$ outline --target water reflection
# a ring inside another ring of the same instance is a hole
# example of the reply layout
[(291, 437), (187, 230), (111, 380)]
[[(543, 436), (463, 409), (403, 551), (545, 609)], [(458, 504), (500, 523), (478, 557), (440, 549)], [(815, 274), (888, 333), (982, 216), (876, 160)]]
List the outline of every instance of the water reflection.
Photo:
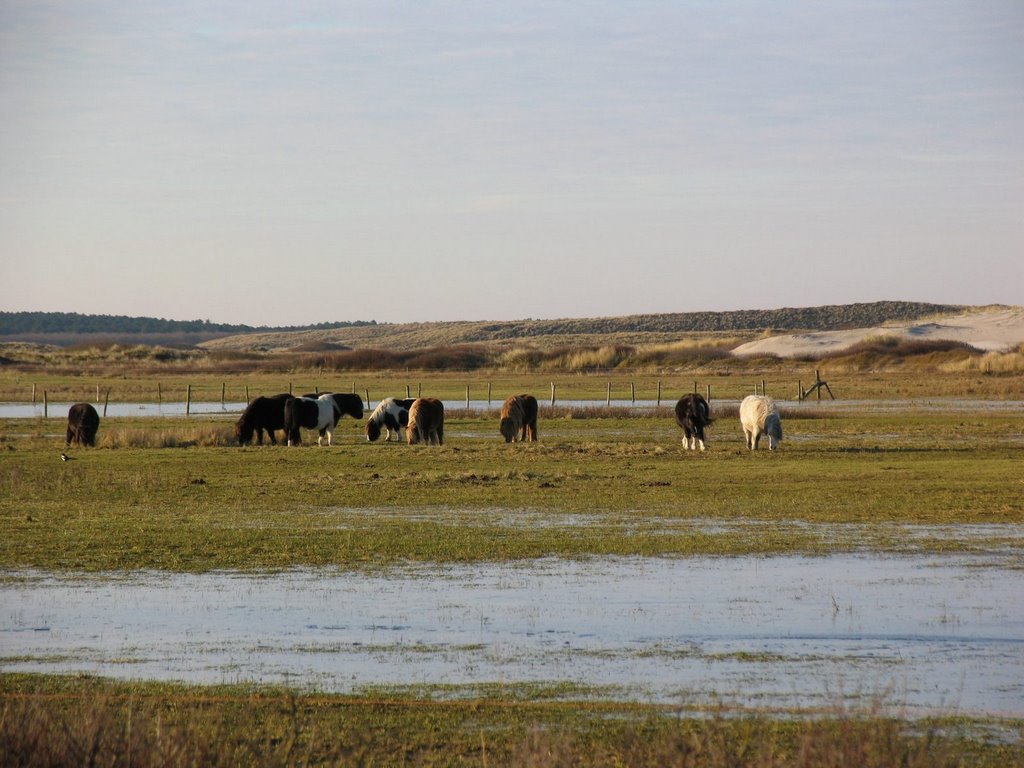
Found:
[(212, 682), (286, 682), (346, 693), (369, 684), (459, 684), (552, 681), (614, 687), (620, 697), (695, 704), (715, 696), (733, 703), (770, 708), (835, 705), (841, 696), (873, 704), (876, 698), (912, 713), (954, 708), (960, 712), (1024, 715), (1024, 572), (1011, 564), (969, 558), (840, 556), (823, 558), (602, 559), (590, 562), (538, 561), (529, 564), (410, 568), (376, 575), (313, 571), (268, 575), (151, 573), (98, 579), (15, 573), (3, 584), (0, 654), (6, 671), (79, 671), (110, 676)]

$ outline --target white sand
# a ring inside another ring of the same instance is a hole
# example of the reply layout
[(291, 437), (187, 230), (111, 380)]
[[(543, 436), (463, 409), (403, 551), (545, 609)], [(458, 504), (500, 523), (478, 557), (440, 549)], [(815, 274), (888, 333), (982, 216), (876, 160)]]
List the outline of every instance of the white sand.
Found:
[(816, 356), (845, 349), (862, 340), (874, 337), (894, 337), (902, 339), (931, 340), (950, 340), (964, 342), (979, 349), (990, 351), (1004, 351), (1024, 342), (1024, 307), (995, 306), (973, 309), (953, 315), (937, 316), (913, 323), (899, 323), (869, 328), (782, 335), (767, 338), (744, 344), (733, 350), (733, 354), (743, 356), (762, 354), (772, 354), (782, 357), (810, 355)]

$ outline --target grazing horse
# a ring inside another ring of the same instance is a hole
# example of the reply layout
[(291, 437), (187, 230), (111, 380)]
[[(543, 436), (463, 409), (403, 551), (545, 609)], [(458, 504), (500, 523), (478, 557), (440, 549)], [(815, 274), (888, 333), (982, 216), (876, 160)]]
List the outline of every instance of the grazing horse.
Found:
[(504, 401), (500, 415), (499, 430), (507, 443), (520, 441), (537, 441), (537, 427), (538, 405), (536, 398), (528, 394), (512, 395)]
[(382, 400), (372, 413), (366, 424), (365, 430), (368, 441), (377, 441), (383, 428), (386, 442), (391, 440), (391, 435), (395, 434), (399, 441), (403, 440), (403, 430), (407, 427), (409, 419), (409, 410), (416, 399), (399, 399), (391, 397)]
[(682, 442), (687, 450), (699, 448), (703, 452), (706, 448), (705, 437), (705, 429), (711, 425), (714, 420), (711, 416), (709, 406), (704, 397), (696, 393), (691, 393), (680, 398), (675, 407), (675, 417), (677, 425), (682, 428), (684, 435)]
[(262, 445), (264, 429), (268, 433), (271, 445), (276, 445), (275, 430), (284, 429), (284, 410), (286, 401), (293, 398), (288, 392), (271, 396), (261, 396), (256, 398), (249, 404), (236, 423), (235, 434), (239, 445), (251, 443), (255, 432), (258, 444)]
[(100, 419), (96, 410), (90, 403), (76, 403), (70, 407), (68, 414), (68, 421), (66, 435), (66, 442), (68, 446), (75, 444), (76, 445), (94, 446)]
[(432, 398), (417, 398), (412, 404), (409, 410), (409, 419), (406, 434), (408, 445), (420, 443), (443, 445), (444, 413), (444, 407), (442, 401)]
[(333, 445), (333, 431), (343, 415), (349, 415), (355, 418), (361, 418), (363, 414), (362, 400), (358, 395), (325, 393), (316, 398), (305, 396), (291, 399), (285, 403), (284, 422), (289, 446), (301, 443), (300, 427), (319, 430), (318, 445), (322, 445), (324, 436), (327, 436), (329, 446)]
[(751, 450), (757, 449), (761, 435), (767, 435), (769, 442), (769, 449), (774, 450), (782, 440), (783, 436), (780, 415), (776, 404), (772, 399), (762, 395), (749, 395), (740, 404), (740, 420), (744, 431), (747, 447)]

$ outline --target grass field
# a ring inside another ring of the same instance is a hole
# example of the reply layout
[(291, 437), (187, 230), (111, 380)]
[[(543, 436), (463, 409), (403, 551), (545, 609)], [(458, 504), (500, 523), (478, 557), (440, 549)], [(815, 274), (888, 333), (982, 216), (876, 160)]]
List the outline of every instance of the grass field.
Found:
[[(706, 454), (684, 451), (668, 405), (656, 411), (543, 409), (538, 445), (505, 445), (498, 435), (496, 414), (450, 413), (442, 448), (365, 442), (359, 422), (344, 420), (333, 447), (231, 447), (233, 416), (103, 420), (98, 449), (75, 449), (63, 463), (63, 417), (0, 420), (0, 518), (5, 531), (0, 568), (10, 576), (25, 568), (59, 572), (269, 570), (326, 566), (355, 570), (384, 568), (408, 562), (455, 563), (628, 555), (667, 556), (860, 552), (996, 552), (1024, 560), (1024, 538), (1006, 533), (1024, 522), (1024, 411), (1010, 407), (955, 409), (948, 395), (1023, 400), (1021, 376), (950, 376), (941, 383), (888, 373), (832, 384), (842, 397), (917, 399), (895, 408), (798, 406), (784, 412), (785, 440), (779, 452), (747, 452), (734, 413), (721, 409)], [(2, 674), (0, 678), (0, 747), (10, 764), (183, 764), (664, 765), (1024, 765), (1020, 722), (943, 719), (909, 722), (843, 709), (807, 720), (712, 712), (701, 715), (636, 704), (593, 700), (583, 692), (514, 686), (456, 701), (432, 691), (368, 691), (356, 697), (253, 688), (207, 688)], [(422, 377), (425, 393), (464, 398), (466, 384), (456, 375), (435, 378), (412, 376), (357, 381), (357, 388), (398, 395)], [(493, 378), (494, 400), (508, 391), (546, 392), (550, 377)], [(597, 376), (558, 380), (575, 397), (603, 398), (607, 379)], [(716, 378), (712, 388), (739, 397), (761, 376), (755, 371)], [(692, 380), (663, 378), (666, 402), (693, 388)], [(94, 383), (59, 377), (51, 386), (90, 390)], [(295, 390), (341, 388), (296, 376)], [(657, 375), (638, 382), (638, 397), (652, 398)], [(6, 378), (0, 386), (24, 393), (25, 380)], [(285, 381), (265, 382), (268, 392), (287, 388)], [(783, 388), (782, 377), (768, 380), (769, 392)]]
[[(365, 442), (359, 423), (346, 419), (333, 447), (228, 447), (230, 419), (107, 421), (100, 438), (120, 447), (74, 450), (70, 462), (59, 461), (62, 438), (30, 436), (38, 424), (11, 421), (0, 426), (0, 514), (9, 537), (0, 554), (0, 567), (67, 570), (158, 569), (197, 571), (219, 568), (276, 569), (298, 566), (376, 567), (405, 561), (462, 562), (555, 556), (816, 553), (861, 550), (1016, 548), (1021, 541), (924, 537), (908, 544), (899, 527), (1024, 522), (1024, 476), (1019, 472), (1024, 414), (923, 412), (889, 414), (823, 413), (819, 408), (785, 420), (786, 439), (780, 452), (747, 452), (737, 423), (723, 417), (715, 427), (709, 452), (685, 452), (668, 411), (642, 417), (542, 418), (538, 444), (505, 445), (497, 434), (496, 418), (464, 416), (448, 420), (445, 445), (439, 448)], [(705, 530), (693, 521), (773, 523), (766, 527)], [(154, 433), (172, 448), (132, 447)], [(544, 525), (510, 525), (511, 514), (542, 519)]]
[(7, 765), (340, 765), (689, 766), (709, 768), (736, 766), (862, 766), (923, 768), (965, 766), (1008, 768), (1024, 765), (1019, 739), (1021, 723), (986, 724), (955, 717), (938, 717), (911, 723), (838, 709), (814, 718), (775, 719), (715, 710), (702, 715), (655, 706), (602, 701), (565, 700), (566, 690), (537, 687), (515, 688), (467, 701), (440, 700), (369, 691), (359, 696), (328, 696), (277, 689), (235, 686), (192, 687), (151, 683), (112, 683), (86, 678), (54, 678), (0, 675), (0, 738)]

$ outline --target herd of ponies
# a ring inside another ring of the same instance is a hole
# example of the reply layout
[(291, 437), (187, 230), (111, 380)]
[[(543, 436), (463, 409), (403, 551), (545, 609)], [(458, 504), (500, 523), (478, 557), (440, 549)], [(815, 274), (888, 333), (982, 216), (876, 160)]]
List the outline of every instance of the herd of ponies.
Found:
[[(265, 432), (271, 444), (276, 444), (275, 432), (283, 429), (288, 446), (301, 444), (301, 428), (319, 432), (318, 444), (333, 445), (333, 432), (344, 415), (361, 420), (364, 413), (363, 402), (359, 395), (326, 393), (297, 396), (283, 394), (257, 397), (247, 406), (235, 425), (235, 436), (239, 445), (262, 444)], [(441, 446), (444, 438), (444, 405), (439, 399), (422, 397), (402, 399), (392, 397), (382, 400), (372, 412), (365, 425), (366, 438), (372, 442), (379, 439), (404, 441), (411, 445), (419, 443)], [(739, 414), (747, 446), (751, 450), (757, 449), (762, 437), (767, 437), (769, 449), (775, 451), (782, 439), (782, 427), (778, 408), (773, 400), (763, 395), (749, 395), (741, 402)], [(530, 394), (518, 394), (505, 399), (500, 412), (499, 431), (506, 443), (538, 441), (538, 401)], [(705, 450), (707, 442), (705, 431), (714, 421), (707, 401), (698, 393), (681, 396), (675, 407), (675, 421), (683, 431), (682, 443), (687, 450)], [(90, 403), (76, 403), (69, 408), (66, 445), (94, 446), (99, 425), (99, 415)]]

